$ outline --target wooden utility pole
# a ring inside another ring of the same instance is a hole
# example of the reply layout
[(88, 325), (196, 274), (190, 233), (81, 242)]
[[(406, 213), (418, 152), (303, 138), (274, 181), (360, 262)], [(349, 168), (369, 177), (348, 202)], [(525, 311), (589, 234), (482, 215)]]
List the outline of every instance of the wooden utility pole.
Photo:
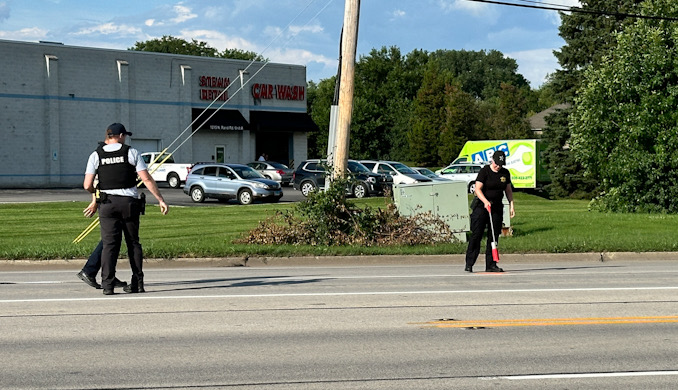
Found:
[(347, 169), (350, 126), (352, 114), (354, 87), (354, 78), (356, 55), (360, 0), (346, 0), (341, 47), (341, 69), (339, 99), (339, 107), (336, 136), (336, 154), (334, 160), (334, 178), (343, 177)]

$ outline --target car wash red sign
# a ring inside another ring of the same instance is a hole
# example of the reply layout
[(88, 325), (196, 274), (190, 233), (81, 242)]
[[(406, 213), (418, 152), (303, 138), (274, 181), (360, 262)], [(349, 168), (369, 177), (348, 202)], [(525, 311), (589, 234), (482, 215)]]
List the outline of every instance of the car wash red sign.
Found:
[(226, 90), (230, 84), (230, 80), (228, 77), (212, 76), (203, 75), (199, 77), (199, 95), (201, 100), (215, 101), (213, 100), (228, 101), (228, 92)]
[(252, 87), (252, 96), (256, 99), (269, 99), (284, 100), (301, 101), (305, 100), (305, 86), (293, 85), (271, 84), (255, 83)]

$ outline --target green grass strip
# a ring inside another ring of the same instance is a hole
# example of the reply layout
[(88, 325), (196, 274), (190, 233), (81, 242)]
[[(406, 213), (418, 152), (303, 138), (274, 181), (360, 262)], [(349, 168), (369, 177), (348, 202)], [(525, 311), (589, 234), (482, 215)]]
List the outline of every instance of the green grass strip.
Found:
[[(157, 206), (149, 205), (141, 221), (141, 240), (146, 258), (220, 257), (254, 255), (267, 256), (333, 255), (378, 255), (457, 254), (464, 253), (466, 245), (461, 243), (412, 246), (384, 247), (282, 245), (256, 245), (234, 244), (233, 240), (243, 236), (260, 222), (280, 210), (291, 209), (293, 205), (282, 204), (222, 205), (211, 207), (172, 207), (168, 216), (161, 216)], [(579, 200), (549, 200), (522, 193), (516, 193), (516, 217), (511, 221), (514, 232), (513, 237), (500, 238), (500, 253), (545, 253), (678, 251), (678, 244), (673, 227), (678, 226), (678, 216), (662, 214), (606, 214), (587, 211), (588, 202)], [(92, 221), (83, 217), (81, 211), (88, 204), (84, 202), (63, 202), (57, 203), (13, 204), (0, 205), (0, 259), (66, 259), (87, 257), (99, 240), (98, 227), (79, 244), (71, 243)], [(360, 206), (385, 207), (385, 198), (370, 198), (356, 201)], [(127, 256), (124, 243), (121, 256)]]

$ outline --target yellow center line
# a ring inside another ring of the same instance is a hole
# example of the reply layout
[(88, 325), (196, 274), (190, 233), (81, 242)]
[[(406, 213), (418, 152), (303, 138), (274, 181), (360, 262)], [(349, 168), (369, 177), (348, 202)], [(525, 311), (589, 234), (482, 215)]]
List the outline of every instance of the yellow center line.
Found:
[(639, 317), (604, 317), (582, 318), (562, 318), (540, 319), (516, 319), (494, 320), (467, 320), (463, 321), (451, 320), (446, 320), (432, 321), (421, 323), (412, 323), (426, 327), (449, 328), (470, 328), (493, 327), (545, 326), (582, 325), (617, 324), (667, 323), (674, 323), (678, 322), (678, 316), (651, 316)]

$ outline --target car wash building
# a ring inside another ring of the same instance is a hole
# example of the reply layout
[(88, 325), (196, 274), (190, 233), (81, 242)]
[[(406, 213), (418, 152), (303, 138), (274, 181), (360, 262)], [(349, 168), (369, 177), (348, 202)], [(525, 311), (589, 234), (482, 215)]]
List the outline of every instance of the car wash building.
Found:
[(126, 141), (141, 152), (166, 150), (173, 153), (175, 161), (186, 163), (207, 161), (248, 163), (265, 152), (270, 159), (292, 165), (307, 158), (307, 132), (317, 129), (306, 110), (306, 70), (304, 66), (134, 51), (75, 47), (54, 43), (31, 43), (0, 40), (0, 128), (4, 139), (0, 144), (0, 188), (72, 187), (81, 185), (88, 156), (104, 138), (106, 126), (119, 121), (134, 135)]

